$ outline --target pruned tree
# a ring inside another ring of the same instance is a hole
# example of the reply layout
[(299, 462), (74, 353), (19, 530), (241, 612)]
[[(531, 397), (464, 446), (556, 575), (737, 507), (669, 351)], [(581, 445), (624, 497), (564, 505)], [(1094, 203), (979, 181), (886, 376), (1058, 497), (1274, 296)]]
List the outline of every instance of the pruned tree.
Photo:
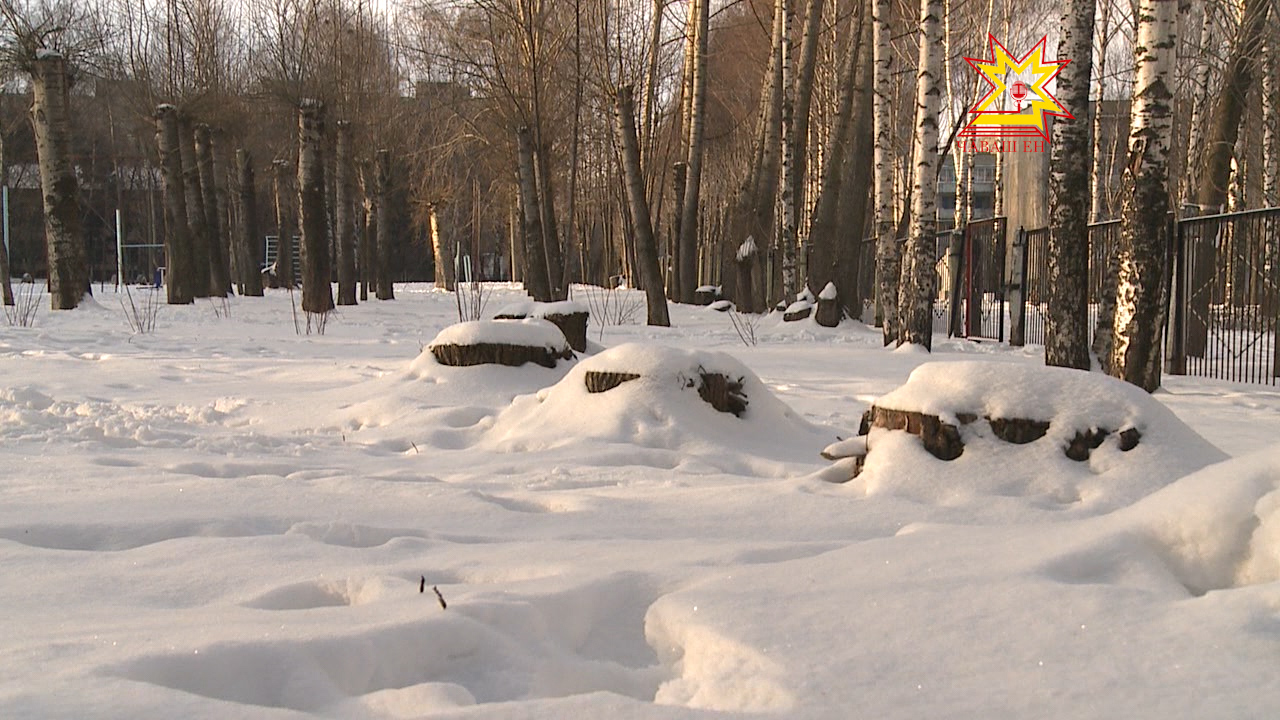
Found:
[(298, 158), (298, 192), (299, 226), (301, 231), (302, 291), (302, 308), (308, 315), (308, 326), (312, 325), (310, 316), (327, 314), (334, 306), (330, 276), (330, 260), (327, 203), (325, 189), (325, 163), (322, 148), (324, 128), (324, 104), (317, 100), (304, 98), (298, 110), (299, 153)]
[(392, 199), (394, 178), (389, 150), (381, 149), (376, 153), (374, 167), (375, 191), (377, 195), (376, 208), (377, 213), (375, 274), (376, 298), (380, 300), (394, 300), (394, 288), (392, 272), (393, 233), (392, 228)]
[(357, 275), (355, 227), (353, 215), (355, 204), (353, 193), (351, 148), (352, 144), (352, 130), (349, 121), (338, 121), (336, 125), (335, 160), (335, 190), (334, 231), (337, 261), (338, 292), (337, 305), (356, 305)]
[(262, 277), (259, 267), (261, 260), (258, 250), (260, 246), (258, 219), (257, 192), (252, 156), (247, 149), (238, 149), (236, 153), (236, 162), (238, 182), (237, 205), (239, 224), (235, 246), (242, 296), (263, 296)]
[(206, 229), (209, 252), (209, 295), (216, 297), (226, 297), (230, 282), (230, 272), (223, 231), (223, 224), (218, 207), (216, 172), (211, 130), (207, 124), (200, 123), (194, 126), (194, 145), (201, 196), (203, 201), (204, 225)]
[(1160, 385), (1162, 355), (1161, 351), (1166, 309), (1166, 263), (1169, 225), (1168, 166), (1173, 133), (1172, 90), (1177, 0), (1141, 0), (1137, 15), (1137, 33), (1134, 47), (1136, 74), (1132, 104), (1127, 177), (1122, 198), (1118, 284), (1109, 374), (1154, 392)]
[(188, 304), (194, 302), (196, 281), (194, 267), (195, 263), (187, 221), (187, 205), (181, 151), (181, 134), (177, 108), (172, 105), (163, 104), (157, 107), (155, 115), (156, 133), (162, 179), (165, 214), (169, 228), (164, 241), (167, 266), (166, 291), (168, 304)]

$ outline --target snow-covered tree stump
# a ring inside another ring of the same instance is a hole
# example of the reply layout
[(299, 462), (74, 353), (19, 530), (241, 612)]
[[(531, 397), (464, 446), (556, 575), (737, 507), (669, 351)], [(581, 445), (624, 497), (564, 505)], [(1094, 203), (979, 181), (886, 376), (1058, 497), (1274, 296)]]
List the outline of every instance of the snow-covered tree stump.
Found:
[(530, 362), (553, 369), (560, 360), (568, 360), (575, 357), (560, 329), (549, 322), (538, 320), (517, 321), (494, 320), (458, 323), (441, 331), (428, 347), (437, 361), (446, 366), (463, 367), (485, 364), (497, 364), (516, 367)]
[(829, 281), (818, 296), (814, 318), (817, 324), (826, 327), (835, 327), (839, 324), (842, 314), (838, 298), (838, 293), (834, 284)]
[(696, 288), (694, 296), (694, 304), (701, 306), (708, 306), (721, 298), (721, 289), (717, 286), (706, 285)]
[(495, 316), (495, 320), (541, 319), (552, 323), (560, 329), (572, 349), (579, 352), (585, 352), (587, 343), (587, 327), (589, 319), (589, 309), (581, 303), (570, 301), (549, 303), (540, 303), (534, 302), (518, 303), (504, 307)]
[(808, 318), (813, 312), (814, 301), (813, 294), (806, 288), (796, 295), (796, 300), (783, 310), (783, 320), (786, 322), (794, 322)]

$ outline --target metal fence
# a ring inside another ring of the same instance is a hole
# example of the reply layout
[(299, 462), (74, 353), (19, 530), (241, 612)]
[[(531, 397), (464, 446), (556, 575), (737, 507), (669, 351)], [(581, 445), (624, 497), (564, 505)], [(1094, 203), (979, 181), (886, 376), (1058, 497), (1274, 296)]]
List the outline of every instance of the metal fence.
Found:
[(1276, 384), (1280, 368), (1280, 347), (1276, 339), (1280, 302), (1280, 208), (1183, 219), (1177, 225), (1174, 269), (1170, 371), (1175, 373), (1242, 382)]
[[(1024, 301), (1024, 343), (1044, 345), (1047, 325), (1049, 288), (1048, 267), (1049, 228), (1023, 230), (1023, 278), (1026, 291)], [(1088, 334), (1091, 343), (1095, 331), (1104, 293), (1107, 268), (1110, 257), (1119, 244), (1120, 221), (1114, 220), (1088, 225), (1089, 247), (1087, 292)]]

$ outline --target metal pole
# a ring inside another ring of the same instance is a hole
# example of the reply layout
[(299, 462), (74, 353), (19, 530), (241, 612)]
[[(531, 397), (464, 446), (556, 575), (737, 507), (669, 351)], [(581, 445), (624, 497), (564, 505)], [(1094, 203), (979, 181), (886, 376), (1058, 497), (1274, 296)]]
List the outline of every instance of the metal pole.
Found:
[(122, 229), (122, 211), (118, 207), (115, 212), (116, 234), (117, 274), (116, 288), (118, 291), (124, 282), (123, 234)]
[(9, 187), (5, 184), (0, 191), (0, 202), (3, 206), (3, 239), (5, 252), (9, 254), (10, 248), (10, 233), (9, 210)]

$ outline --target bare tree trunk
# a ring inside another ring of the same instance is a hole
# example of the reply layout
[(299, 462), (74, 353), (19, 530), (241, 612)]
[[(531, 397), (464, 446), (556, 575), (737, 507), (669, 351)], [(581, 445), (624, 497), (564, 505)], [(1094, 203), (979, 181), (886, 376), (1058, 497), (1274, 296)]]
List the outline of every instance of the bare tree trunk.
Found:
[[(0, 237), (0, 293), (2, 297), (3, 304), (12, 307), (15, 303), (11, 285), (11, 271), (8, 253), (9, 248)], [(4, 192), (9, 186), (9, 179), (3, 132), (0, 132), (0, 192)], [(120, 278), (121, 283), (126, 282), (125, 278)]]
[(1138, 11), (1135, 49), (1136, 81), (1134, 89), (1129, 149), (1129, 177), (1123, 197), (1117, 297), (1110, 374), (1151, 391), (1159, 388), (1162, 362), (1161, 341), (1165, 324), (1166, 269), (1168, 234), (1168, 166), (1173, 128), (1171, 87), (1174, 63), (1176, 0), (1142, 0)]
[(880, 312), (885, 346), (898, 339), (900, 323), (897, 302), (901, 263), (901, 250), (896, 239), (893, 196), (894, 182), (892, 105), (894, 101), (891, 81), (894, 74), (892, 46), (891, 0), (874, 0), (873, 12), (874, 62), (874, 158), (876, 265), (876, 299)]
[[(1110, 170), (1105, 163), (1105, 154), (1102, 147), (1104, 128), (1104, 109), (1107, 63), (1107, 55), (1110, 38), (1110, 19), (1113, 3), (1119, 0), (1100, 0), (1102, 4), (1098, 40), (1097, 76), (1099, 79), (1094, 107), (1091, 168), (1090, 177), (1090, 207), (1089, 222), (1096, 223), (1107, 219), (1107, 194)], [(1084, 118), (1077, 116), (1077, 123)]]
[(180, 137), (179, 149), (182, 159), (183, 185), (186, 201), (186, 219), (191, 240), (193, 276), (192, 292), (195, 298), (209, 297), (212, 286), (212, 261), (211, 239), (205, 212), (203, 189), (200, 183), (199, 163), (195, 149), (194, 133), (189, 116), (184, 112), (180, 112), (178, 121)]
[(791, 30), (794, 14), (791, 0), (786, 0), (781, 52), (782, 64), (781, 68), (783, 93), (781, 133), (781, 195), (779, 202), (781, 217), (777, 237), (773, 245), (781, 254), (781, 278), (783, 303), (788, 303), (798, 293), (795, 201), (796, 189), (794, 123), (794, 88), (792, 80), (791, 51)]
[(638, 259), (647, 300), (647, 325), (669, 326), (670, 322), (648, 202), (645, 196), (643, 175), (638, 140), (636, 135), (632, 86), (619, 87), (616, 103), (616, 119), (625, 177), (626, 190), (631, 209)]
[(1265, 59), (1262, 64), (1263, 142), (1263, 205), (1269, 207), (1280, 205), (1280, 99), (1275, 96), (1280, 90), (1280, 74), (1277, 70), (1277, 64), (1280, 64), (1280, 33), (1274, 23), (1268, 29), (1268, 35), (1265, 48)]
[(455, 266), (456, 248), (454, 244), (446, 239), (440, 231), (439, 225), (438, 208), (433, 202), (428, 208), (429, 232), (433, 250), (434, 268), (434, 281), (437, 288), (453, 292), (456, 287)]
[(90, 289), (88, 264), (79, 206), (79, 185), (71, 155), (70, 111), (69, 89), (65, 58), (50, 51), (42, 51), (34, 60), (31, 73), (33, 97), (32, 115), (43, 203), (48, 264), (48, 281), (52, 310), (75, 309)]
[[(791, 197), (793, 218), (802, 218), (806, 204), (808, 144), (811, 124), (811, 113), (816, 71), (817, 51), (821, 36), (821, 22), (825, 5), (824, 0), (808, 0), (798, 66), (795, 77), (792, 135), (792, 166), (791, 170), (793, 187)], [(808, 279), (810, 272), (808, 265), (808, 252), (804, 249), (812, 246), (811, 239), (807, 238), (800, 248), (797, 288)], [(826, 283), (822, 283), (814, 293), (820, 292)]]
[(306, 313), (324, 315), (335, 307), (330, 280), (331, 275), (325, 185), (325, 165), (322, 147), (324, 128), (324, 104), (317, 100), (305, 99), (299, 104), (298, 117), (299, 142), (298, 179), (298, 196), (301, 237), (302, 285), (302, 308)]
[(1090, 366), (1087, 301), (1089, 241), (1088, 232), (1090, 145), (1087, 125), (1095, 7), (1095, 0), (1069, 0), (1061, 20), (1061, 32), (1058, 56), (1072, 59), (1057, 75), (1057, 99), (1076, 120), (1055, 123), (1052, 130), (1050, 186), (1050, 229), (1047, 258), (1048, 317), (1045, 340), (1045, 361), (1047, 365), (1088, 370)]
[(899, 344), (911, 343), (931, 350), (935, 270), (936, 204), (940, 91), (939, 84), (943, 63), (941, 51), (942, 0), (921, 0), (919, 67), (916, 94), (915, 144), (913, 166), (911, 226), (904, 255), (898, 306), (902, 325), (899, 331)]
[(258, 225), (257, 192), (252, 157), (247, 149), (239, 149), (236, 153), (237, 172), (239, 181), (238, 194), (240, 225), (237, 254), (239, 258), (238, 264), (243, 295), (261, 297), (263, 293), (261, 273), (259, 267), (261, 260), (258, 250), (261, 243)]
[(276, 258), (275, 265), (277, 280), (281, 287), (290, 288), (295, 287), (293, 261), (293, 225), (291, 221), (293, 215), (289, 200), (290, 196), (289, 185), (289, 170), (287, 161), (278, 159), (273, 162), (273, 182), (277, 231)]
[(227, 286), (238, 285), (237, 291), (242, 295), (245, 291), (241, 278), (244, 274), (239, 268), (240, 260), (235, 249), (233, 213), (229, 187), (229, 180), (231, 168), (231, 153), (226, 134), (221, 128), (213, 128), (211, 135), (211, 143), (214, 197), (215, 211), (217, 215), (220, 228), (220, 252), (223, 257), (227, 273)]
[(209, 295), (216, 297), (226, 297), (230, 283), (228, 263), (223, 250), (222, 225), (219, 218), (213, 152), (210, 127), (202, 123), (194, 126), (194, 146), (197, 162), (197, 170), (202, 191), (204, 219), (209, 242), (209, 258), (210, 278)]
[(352, 131), (349, 121), (338, 121), (336, 125), (335, 160), (335, 199), (334, 218), (337, 252), (338, 306), (357, 305), (357, 273), (353, 191), (351, 155)]
[(872, 198), (874, 145), (872, 84), (873, 74), (873, 51), (871, 39), (871, 24), (868, 17), (862, 24), (860, 39), (861, 48), (856, 77), (853, 124), (850, 128), (849, 150), (846, 154), (840, 187), (843, 191), (839, 203), (837, 236), (844, 239), (840, 249), (836, 280), (841, 297), (840, 301), (849, 311), (851, 317), (860, 318), (862, 313), (862, 298), (868, 294), (862, 284), (862, 241), (868, 234), (868, 217), (873, 208)]
[(518, 165), (520, 181), (520, 199), (525, 222), (526, 288), (535, 301), (548, 302), (554, 300), (548, 271), (542, 220), (542, 205), (539, 199), (536, 174), (532, 133), (528, 127), (522, 127), (517, 130), (518, 150)]
[(159, 105), (155, 114), (157, 144), (163, 183), (164, 208), (169, 227), (164, 239), (167, 272), (166, 291), (168, 304), (189, 304), (194, 301), (195, 265), (188, 227), (186, 221), (187, 213), (181, 152), (181, 132), (177, 109), (171, 105)]
[(692, 302), (697, 283), (696, 272), (702, 172), (704, 145), (707, 74), (707, 42), (709, 9), (708, 0), (693, 0), (690, 11), (695, 13), (695, 29), (691, 95), (686, 187), (681, 210), (681, 221), (678, 248), (680, 259), (679, 285), (673, 295), (681, 302)]
[(360, 278), (360, 301), (368, 301), (370, 286), (375, 284), (375, 269), (377, 254), (376, 245), (377, 215), (378, 217), (376, 184), (371, 163), (363, 159), (359, 164), (359, 179), (363, 199), (361, 205), (362, 217), (359, 221), (360, 234), (358, 252), (360, 260), (358, 270)]
[(1200, 163), (1202, 167), (1200, 181), (1196, 196), (1197, 202), (1203, 212), (1220, 212), (1225, 207), (1233, 156), (1246, 101), (1260, 57), (1264, 30), (1272, 0), (1245, 0), (1242, 18), (1230, 62), (1225, 72), (1221, 92), (1218, 96)]
[(376, 153), (374, 170), (377, 200), (376, 205), (377, 223), (375, 249), (375, 295), (377, 300), (394, 300), (394, 287), (392, 275), (392, 208), (390, 202), (393, 189), (393, 178), (389, 150), (381, 149)]
[[(827, 147), (827, 155), (821, 182), (809, 228), (807, 244), (812, 248), (812, 258), (808, 265), (807, 286), (816, 297), (828, 283), (836, 279), (843, 256), (847, 253), (857, 254), (861, 228), (837, 227), (837, 220), (844, 196), (843, 180), (846, 174), (845, 164), (861, 163), (850, 152), (854, 143), (854, 96), (858, 93), (857, 81), (868, 73), (861, 66), (861, 59), (868, 44), (865, 29), (870, 27), (859, 8), (851, 26), (858, 29), (858, 36), (849, 46), (840, 74), (838, 96), (833, 125)], [(865, 208), (865, 199), (852, 195), (845, 200), (850, 204), (860, 202)], [(837, 282), (837, 291), (844, 295), (853, 289)], [(865, 102), (860, 105), (859, 110), (866, 106)]]

